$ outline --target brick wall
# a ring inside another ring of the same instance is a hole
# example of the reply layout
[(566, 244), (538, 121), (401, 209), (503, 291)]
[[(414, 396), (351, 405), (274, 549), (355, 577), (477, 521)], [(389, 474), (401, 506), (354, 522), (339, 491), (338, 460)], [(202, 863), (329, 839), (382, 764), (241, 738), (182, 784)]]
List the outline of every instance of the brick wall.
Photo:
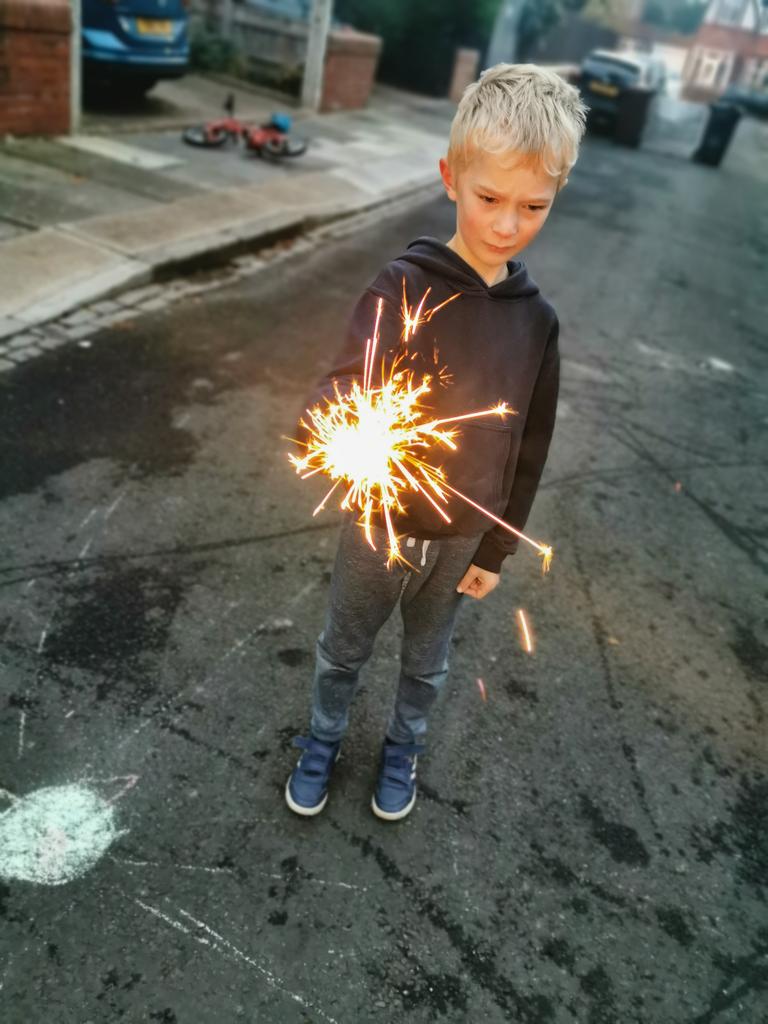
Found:
[(726, 50), (734, 52), (742, 56), (749, 56), (768, 57), (768, 34), (759, 34), (740, 29), (706, 23), (700, 29), (695, 38), (695, 44), (701, 47)]
[(321, 109), (325, 111), (362, 108), (366, 105), (373, 83), (383, 40), (377, 36), (360, 33), (348, 28), (329, 33), (326, 54)]
[(0, 0), (0, 134), (63, 134), (70, 130), (70, 44), (71, 18), (69, 0)]

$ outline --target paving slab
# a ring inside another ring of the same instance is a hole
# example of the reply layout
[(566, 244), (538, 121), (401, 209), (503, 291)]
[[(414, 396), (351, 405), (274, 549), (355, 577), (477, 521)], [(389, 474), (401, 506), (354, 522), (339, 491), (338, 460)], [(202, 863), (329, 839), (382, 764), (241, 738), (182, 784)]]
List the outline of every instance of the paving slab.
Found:
[(95, 154), (128, 166), (145, 170), (159, 170), (178, 165), (181, 161), (176, 158), (160, 155), (134, 145), (97, 135), (93, 136), (78, 134), (64, 136), (58, 139), (61, 144), (77, 150)]
[(201, 187), (193, 182), (180, 182), (163, 173), (136, 167), (129, 168), (114, 160), (88, 152), (71, 148), (51, 139), (37, 138), (13, 139), (0, 148), (0, 154), (25, 161), (28, 172), (30, 164), (58, 170), (88, 181), (110, 186), (131, 194), (164, 201), (199, 192)]
[(292, 177), (285, 177), (275, 180), (259, 189), (259, 195), (270, 201), (293, 208), (299, 205), (310, 215), (326, 214), (336, 211), (340, 213), (345, 212), (370, 202), (371, 191), (340, 180), (336, 173), (316, 172)]
[(121, 188), (115, 188), (97, 181), (87, 181), (78, 175), (11, 156), (7, 149), (0, 153), (0, 216), (29, 230), (107, 211), (121, 212), (147, 205), (147, 199), (141, 199)]
[[(29, 324), (53, 317), (107, 290), (128, 282), (146, 269), (94, 242), (78, 238), (60, 229), (47, 228), (2, 244), (3, 273), (0, 277), (0, 336), (12, 333), (14, 320)], [(2, 318), (13, 318), (8, 326), (3, 324)]]
[(418, 187), (436, 179), (437, 174), (436, 159), (433, 161), (421, 154), (408, 154), (374, 161), (362, 161), (356, 165), (347, 165), (335, 169), (332, 173), (337, 177), (364, 191), (373, 196), (390, 196), (407, 189)]
[(275, 213), (275, 204), (263, 198), (260, 190), (247, 188), (228, 189), (176, 201), (157, 210), (145, 210), (130, 214), (92, 218), (71, 226), (78, 236), (127, 255), (139, 256), (190, 238), (212, 235), (221, 229), (234, 229)]

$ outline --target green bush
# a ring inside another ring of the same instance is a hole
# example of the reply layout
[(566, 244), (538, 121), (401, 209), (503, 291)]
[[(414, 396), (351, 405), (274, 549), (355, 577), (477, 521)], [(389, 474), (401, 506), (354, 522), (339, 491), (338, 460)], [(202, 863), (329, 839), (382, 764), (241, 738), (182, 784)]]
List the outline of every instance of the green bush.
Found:
[(336, 18), (359, 29), (380, 35), (384, 42), (378, 75), (381, 80), (398, 86), (433, 95), (445, 95), (450, 81), (456, 48), (473, 47), (482, 51), (486, 49), (500, 0), (375, 0), (335, 0), (334, 13)]
[(193, 69), (204, 71), (215, 71), (229, 73), (237, 73), (241, 62), (236, 49), (230, 41), (200, 25), (192, 26), (190, 37), (190, 64)]

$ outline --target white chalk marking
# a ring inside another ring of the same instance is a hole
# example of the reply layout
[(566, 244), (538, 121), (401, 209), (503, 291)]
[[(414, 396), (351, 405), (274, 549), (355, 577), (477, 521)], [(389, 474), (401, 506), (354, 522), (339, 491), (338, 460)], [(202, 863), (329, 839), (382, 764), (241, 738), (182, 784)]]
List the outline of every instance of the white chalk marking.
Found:
[(311, 590), (317, 585), (317, 581), (310, 581), (289, 601), (288, 606), (290, 608), (306, 597)]
[(105, 522), (110, 518), (125, 497), (129, 487), (125, 487), (113, 502), (107, 509), (104, 518)]
[(335, 1020), (327, 1015), (316, 1006), (310, 1003), (302, 997), (289, 991), (280, 980), (275, 977), (272, 972), (262, 966), (204, 923), (195, 918), (180, 907), (178, 912), (204, 931), (238, 958), (256, 969), (265, 977), (269, 984), (278, 989), (305, 1008), (312, 1009), (331, 1024), (338, 1024)]
[(208, 946), (212, 945), (208, 940), (201, 936), (196, 936), (192, 934), (191, 930), (179, 922), (173, 919), (158, 909), (147, 904), (134, 896), (134, 901), (143, 909), (157, 917), (175, 929), (185, 934), (189, 935), (196, 941)]
[(2, 973), (2, 978), (0, 978), (0, 991), (2, 991), (4, 984), (10, 970), (13, 960), (12, 956), (9, 952), (7, 963), (6, 963)]
[(65, 719), (67, 719), (71, 717), (75, 712), (73, 708), (72, 710), (71, 710), (64, 715)]
[(111, 856), (108, 858), (115, 863), (123, 864), (128, 866), (158, 868), (159, 869), (168, 869), (215, 874), (232, 874), (233, 872), (231, 868), (202, 866), (196, 865), (183, 865), (175, 864), (170, 862), (166, 863), (144, 860), (138, 860), (130, 858), (122, 858)]
[(20, 713), (20, 718), (17, 756), (19, 759), (23, 756), (24, 748), (24, 736), (26, 720), (26, 713), (23, 709)]
[[(131, 867), (166, 869), (214, 874), (235, 874), (232, 868), (187, 864), (176, 864), (172, 862), (162, 862), (109, 855), (109, 859), (115, 863)], [(327, 886), (337, 886), (345, 889), (364, 893), (368, 891), (366, 887), (347, 883), (308, 877), (307, 882)], [(257, 872), (258, 876), (280, 881), (285, 881), (285, 876), (277, 873)], [(270, 821), (269, 825), (275, 823)]]
[[(280, 991), (302, 1006), (313, 1011), (331, 1024), (339, 1024), (336, 1020), (297, 994), (290, 992), (276, 976), (213, 929), (183, 909), (178, 907), (178, 912), (196, 927), (197, 933), (178, 920), (165, 913), (158, 908), (144, 902), (137, 897), (133, 897), (135, 903), (176, 930), (189, 936), (195, 941), (224, 955), (228, 953), (257, 970), (272, 987)], [(200, 935), (198, 931), (203, 931), (205, 935)]]
[[(354, 885), (348, 883), (312, 878), (307, 878), (306, 881), (317, 884), (326, 885), (331, 885), (361, 892), (366, 892), (368, 887)], [(280, 874), (272, 874), (264, 872), (259, 872), (260, 875), (273, 879), (283, 881), (285, 880), (285, 876)]]
[(87, 525), (90, 520), (91, 520), (98, 510), (99, 506), (94, 506), (89, 512), (80, 524), (78, 529), (80, 530)]
[(41, 653), (43, 649), (47, 635), (48, 631), (49, 622), (43, 629), (40, 636), (37, 649), (37, 653)]
[(728, 362), (716, 357), (708, 357), (707, 362), (710, 368), (730, 373), (734, 372), (734, 367)]
[(85, 777), (80, 781), (85, 782), (96, 783), (100, 785), (110, 785), (114, 783), (125, 783), (120, 789), (105, 801), (109, 804), (113, 804), (123, 796), (136, 785), (140, 777), (137, 775), (132, 774), (123, 776), (114, 776), (106, 778)]
[(33, 587), (36, 584), (37, 580), (36, 578), (33, 578), (25, 584), (24, 590), (27, 591)]
[(78, 554), (78, 559), (81, 560), (84, 558), (91, 546), (93, 541), (91, 537), (91, 539), (89, 539), (81, 550), (79, 556)]
[[(276, 620), (273, 616), (269, 616), (252, 631), (240, 640), (221, 657), (208, 674), (198, 686), (198, 692), (202, 691), (206, 685), (210, 683), (219, 669), (235, 652), (239, 650), (252, 638), (258, 639), (268, 625)], [(165, 710), (178, 699), (188, 689), (190, 684), (186, 684), (165, 701), (158, 709), (145, 719), (130, 733), (119, 742), (115, 748), (116, 751), (121, 749), (154, 721), (155, 714)], [(310, 581), (296, 594), (291, 598), (286, 607), (290, 609), (308, 595), (311, 590), (317, 586), (317, 581)]]
[(60, 885), (78, 878), (95, 865), (113, 842), (124, 833), (117, 829), (112, 806), (97, 793), (82, 785), (72, 784), (43, 788), (16, 800), (10, 808), (0, 815), (0, 877), (49, 885)]

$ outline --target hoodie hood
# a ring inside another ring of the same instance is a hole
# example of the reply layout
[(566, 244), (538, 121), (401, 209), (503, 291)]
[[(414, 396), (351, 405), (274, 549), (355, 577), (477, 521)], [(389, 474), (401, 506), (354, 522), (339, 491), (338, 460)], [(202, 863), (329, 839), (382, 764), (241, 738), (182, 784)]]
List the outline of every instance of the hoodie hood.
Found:
[(436, 239), (424, 236), (410, 243), (405, 253), (399, 257), (398, 262), (410, 263), (440, 277), (454, 289), (466, 293), (481, 293), (495, 299), (516, 299), (532, 297), (538, 294), (539, 288), (530, 276), (523, 262), (516, 260), (507, 262), (509, 277), (490, 287), (477, 272), (461, 257), (446, 245)]

